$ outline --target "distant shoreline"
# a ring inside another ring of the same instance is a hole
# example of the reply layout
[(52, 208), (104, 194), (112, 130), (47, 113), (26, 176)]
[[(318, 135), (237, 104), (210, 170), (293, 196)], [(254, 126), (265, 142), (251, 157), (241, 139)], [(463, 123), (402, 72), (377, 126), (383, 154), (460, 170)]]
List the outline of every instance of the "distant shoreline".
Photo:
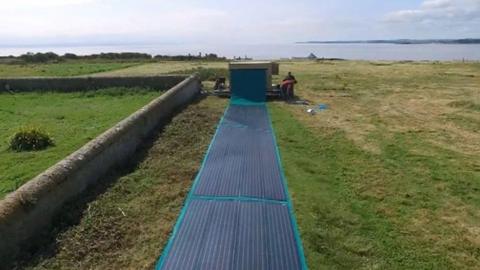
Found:
[(292, 42), (279, 44), (235, 44), (218, 46), (214, 45), (187, 45), (182, 46), (161, 44), (113, 46), (98, 46), (73, 47), (69, 46), (39, 47), (26, 47), (0, 48), (0, 55), (20, 56), (29, 52), (40, 53), (54, 52), (60, 56), (68, 53), (82, 56), (109, 52), (113, 53), (134, 52), (152, 55), (175, 56), (184, 55), (198, 56), (201, 51), (203, 56), (207, 52), (213, 52), (220, 57), (225, 57), (229, 59), (238, 58), (252, 58), (258, 60), (271, 60), (298, 57), (307, 57), (312, 53), (319, 58), (339, 58), (351, 60), (425, 60), (439, 61), (470, 60), (480, 61), (480, 44), (441, 44), (431, 45), (413, 44), (409, 46), (405, 45), (364, 43), (360, 44), (298, 44)]
[(454, 45), (467, 44), (480, 44), (480, 39), (474, 39), (471, 38), (467, 39), (425, 39), (421, 40), (413, 39), (406, 39), (384, 40), (362, 40), (340, 41), (312, 41), (296, 42), (296, 44), (391, 44), (408, 45), (412, 44), (416, 45), (427, 44), (443, 44), (441, 45), (450, 44)]

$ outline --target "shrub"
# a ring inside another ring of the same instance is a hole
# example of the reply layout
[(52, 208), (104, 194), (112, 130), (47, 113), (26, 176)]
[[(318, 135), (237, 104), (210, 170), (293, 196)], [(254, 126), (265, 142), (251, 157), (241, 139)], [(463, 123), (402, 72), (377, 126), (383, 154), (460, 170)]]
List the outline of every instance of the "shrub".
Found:
[(16, 133), (12, 138), (10, 142), (10, 149), (18, 152), (25, 151), (36, 151), (45, 149), (50, 146), (54, 145), (53, 141), (48, 134), (44, 132), (37, 128), (23, 128)]
[(33, 53), (29, 52), (29, 53), (21, 55), (19, 58), (23, 60), (27, 63), (45, 63), (50, 61), (59, 60), (60, 58), (61, 57), (52, 52), (42, 53)]
[(75, 54), (69, 53), (65, 53), (62, 57), (66, 59), (77, 59), (80, 57)]
[(154, 59), (157, 60), (178, 61), (189, 61), (196, 60), (217, 61), (223, 61), (227, 60), (226, 57), (220, 57), (216, 54), (211, 53), (202, 55), (201, 53), (198, 55), (190, 55), (192, 54), (184, 55), (173, 55), (175, 56), (167, 55), (158, 55), (154, 56)]

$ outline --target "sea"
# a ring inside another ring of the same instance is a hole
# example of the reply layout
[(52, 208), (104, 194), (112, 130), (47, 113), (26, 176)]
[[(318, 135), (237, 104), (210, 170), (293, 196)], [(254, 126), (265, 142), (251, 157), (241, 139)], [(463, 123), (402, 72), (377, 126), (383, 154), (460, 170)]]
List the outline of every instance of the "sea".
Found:
[(139, 44), (117, 45), (61, 45), (39, 46), (0, 46), (0, 56), (13, 55), (17, 56), (29, 52), (54, 52), (58, 54), (73, 53), (80, 55), (85, 55), (106, 52), (137, 52), (155, 55), (185, 55), (190, 54), (194, 55), (212, 53), (229, 58), (237, 57), (261, 60), (300, 58), (313, 54), (319, 58), (336, 58), (352, 60), (378, 60), (445, 61), (480, 61), (480, 44), (300, 44), (294, 43), (286, 44), (171, 44)]

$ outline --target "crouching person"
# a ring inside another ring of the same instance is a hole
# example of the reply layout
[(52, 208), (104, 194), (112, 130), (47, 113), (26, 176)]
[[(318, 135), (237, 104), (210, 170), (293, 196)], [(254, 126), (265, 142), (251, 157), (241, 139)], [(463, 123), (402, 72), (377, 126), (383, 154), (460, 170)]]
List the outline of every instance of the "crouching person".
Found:
[(288, 74), (283, 80), (281, 86), (281, 90), (283, 98), (288, 101), (294, 99), (294, 86), (297, 82), (296, 78), (295, 77), (291, 72), (288, 72)]

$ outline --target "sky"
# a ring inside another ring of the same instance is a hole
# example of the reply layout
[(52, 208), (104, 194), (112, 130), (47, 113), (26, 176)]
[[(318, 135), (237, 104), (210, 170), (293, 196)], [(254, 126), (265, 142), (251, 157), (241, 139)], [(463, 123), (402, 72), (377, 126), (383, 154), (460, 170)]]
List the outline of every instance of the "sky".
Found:
[(245, 44), (290, 43), (299, 41), (322, 40), (352, 40), (414, 38), (420, 39), (435, 38), (480, 38), (480, 0), (293, 0), (289, 1), (279, 0), (214, 0), (40, 0), (0, 0), (0, 46), (19, 45), (64, 44), (152, 44), (238, 43)]

